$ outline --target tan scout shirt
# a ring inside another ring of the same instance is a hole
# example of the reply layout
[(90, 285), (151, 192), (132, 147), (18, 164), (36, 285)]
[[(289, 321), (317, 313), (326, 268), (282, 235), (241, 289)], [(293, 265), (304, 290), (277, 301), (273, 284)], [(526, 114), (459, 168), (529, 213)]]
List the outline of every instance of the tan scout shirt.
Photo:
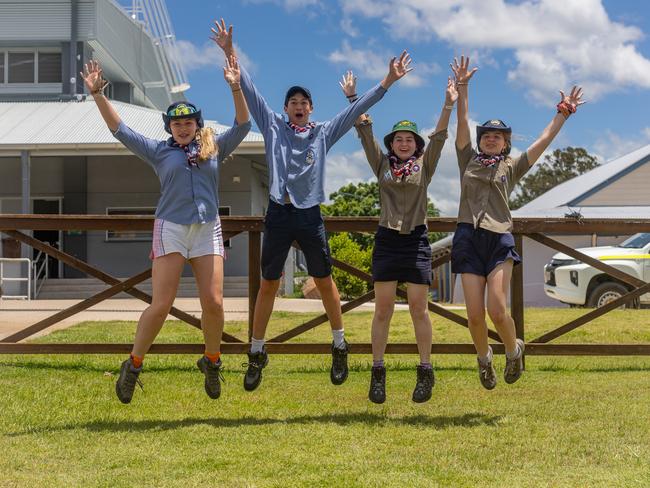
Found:
[(486, 167), (476, 160), (477, 152), (472, 148), (470, 143), (463, 148), (457, 150), (457, 154), (461, 180), (461, 192), (459, 209), (458, 222), (471, 224), (476, 228), (480, 227), (498, 233), (506, 233), (512, 231), (512, 220), (508, 203), (508, 198), (514, 187), (529, 169), (529, 164), (526, 151), (516, 158), (507, 157), (497, 165)]
[(409, 234), (416, 226), (426, 224), (427, 202), (427, 188), (435, 171), (443, 147), (447, 137), (447, 129), (429, 136), (430, 141), (424, 153), (415, 163), (420, 168), (407, 177), (397, 179), (393, 177), (388, 157), (384, 153), (379, 143), (373, 136), (371, 123), (366, 122), (359, 125), (355, 125), (368, 161), (379, 182), (381, 212), (379, 225), (398, 231), (402, 234)]

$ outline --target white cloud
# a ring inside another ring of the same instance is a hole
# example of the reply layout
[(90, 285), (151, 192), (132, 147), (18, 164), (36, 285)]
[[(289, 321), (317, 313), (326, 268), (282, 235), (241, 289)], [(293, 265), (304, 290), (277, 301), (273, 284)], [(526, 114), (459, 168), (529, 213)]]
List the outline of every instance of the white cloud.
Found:
[(609, 129), (602, 132), (598, 140), (594, 143), (593, 152), (599, 158), (601, 162), (607, 162), (631, 152), (650, 143), (650, 126), (640, 130), (639, 134), (622, 136)]
[[(353, 69), (355, 73), (360, 77), (379, 81), (384, 78), (388, 71), (388, 63), (390, 59), (400, 53), (393, 54), (386, 52), (379, 53), (375, 51), (367, 49), (356, 49), (345, 39), (340, 48), (330, 53), (327, 59), (334, 64), (342, 65), (344, 69)], [(414, 69), (398, 82), (402, 85), (409, 87), (418, 87), (426, 84), (426, 75), (434, 73), (438, 73), (441, 69), (436, 63), (422, 63), (413, 61), (412, 66)]]
[[(511, 3), (504, 0), (466, 0), (433, 2), (425, 0), (340, 0), (345, 18), (355, 16), (381, 19), (392, 38), (414, 41), (441, 39), (467, 53), (477, 49), (484, 57), (486, 48), (514, 51), (514, 65), (508, 74), (509, 80), (526, 88), (533, 99), (546, 104), (554, 104), (560, 88), (569, 89), (571, 84), (579, 83), (584, 87), (586, 96), (592, 100), (625, 87), (650, 88), (650, 60), (638, 51), (635, 43), (643, 39), (643, 32), (639, 28), (611, 20), (600, 0), (545, 0)], [(488, 63), (494, 59), (487, 55)]]
[(336, 191), (341, 187), (347, 184), (372, 181), (375, 177), (366, 159), (364, 151), (361, 149), (351, 153), (332, 153), (327, 156), (327, 177), (325, 180), (325, 194), (328, 201), (330, 194)]
[[(187, 40), (179, 40), (176, 42), (177, 48), (177, 57), (181, 62), (187, 73), (208, 68), (216, 69), (220, 71), (225, 63), (225, 58), (222, 50), (212, 41), (206, 41), (203, 45), (198, 46)], [(247, 55), (235, 44), (236, 51), (241, 63), (245, 65), (249, 72), (255, 72), (255, 66)]]
[(295, 9), (304, 8), (323, 5), (321, 0), (244, 0), (243, 3), (246, 4), (254, 4), (271, 3), (283, 7), (288, 11), (297, 10)]

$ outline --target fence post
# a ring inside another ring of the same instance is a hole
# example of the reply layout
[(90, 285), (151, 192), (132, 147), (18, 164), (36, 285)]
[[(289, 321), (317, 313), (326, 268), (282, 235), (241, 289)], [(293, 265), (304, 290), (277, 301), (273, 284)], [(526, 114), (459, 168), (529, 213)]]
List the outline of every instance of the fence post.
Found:
[(249, 231), (249, 251), (248, 262), (249, 280), (248, 284), (249, 294), (248, 340), (251, 341), (253, 329), (254, 310), (258, 292), (260, 287), (261, 269), (261, 233), (258, 231)]
[(521, 234), (514, 234), (515, 244), (515, 248), (522, 260), (521, 264), (513, 267), (511, 282), (511, 312), (515, 325), (517, 337), (525, 341), (524, 318), (523, 265), (524, 260), (523, 249), (523, 238)]

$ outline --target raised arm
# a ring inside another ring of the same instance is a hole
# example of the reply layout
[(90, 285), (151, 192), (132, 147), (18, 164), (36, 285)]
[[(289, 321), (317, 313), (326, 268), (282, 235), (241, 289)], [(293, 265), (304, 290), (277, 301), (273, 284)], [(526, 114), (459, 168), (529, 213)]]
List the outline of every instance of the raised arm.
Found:
[(80, 73), (87, 90), (93, 97), (102, 117), (110, 130), (115, 133), (120, 123), (121, 119), (108, 99), (105, 97), (103, 92), (108, 83), (102, 76), (103, 72), (97, 61), (91, 60), (84, 66), (84, 72)]
[(458, 93), (457, 120), (456, 149), (464, 149), (471, 141), (468, 114), (468, 83), (478, 68), (475, 67), (469, 71), (469, 57), (461, 56), (459, 65), (457, 58), (454, 58), (454, 63), (450, 65), (455, 77), (456, 86)]
[(249, 121), (250, 118), (247, 104), (242, 91), (240, 83), (241, 75), (239, 65), (237, 59), (233, 56), (226, 59), (226, 64), (223, 68), (224, 74), (224, 78), (230, 87), (232, 92), (235, 109), (235, 117), (238, 124), (243, 124)]
[[(383, 153), (378, 141), (374, 138), (372, 130), (372, 122), (370, 118), (366, 113), (358, 117), (354, 123), (368, 162), (375, 175), (377, 175), (383, 157)], [(350, 103), (354, 103), (358, 97), (356, 90), (356, 78), (350, 70), (342, 78), (340, 85), (344, 94)]]
[[(266, 132), (270, 125), (275, 114), (258, 91), (252, 81), (244, 66), (238, 65), (240, 72), (240, 84), (248, 109), (262, 132)], [(211, 38), (223, 51), (226, 59), (234, 58), (237, 59), (235, 49), (233, 43), (233, 25), (227, 28), (223, 18), (220, 22), (215, 21), (215, 28), (211, 29), (213, 33)]]
[(565, 122), (571, 114), (576, 112), (577, 107), (585, 103), (582, 99), (582, 88), (574, 86), (568, 96), (560, 90), (561, 99), (557, 106), (558, 111), (557, 113), (539, 137), (526, 151), (529, 166), (532, 166), (544, 152), (561, 129)]
[(389, 68), (388, 73), (381, 83), (366, 93), (348, 106), (325, 125), (326, 139), (328, 149), (352, 127), (356, 119), (382, 98), (388, 88), (396, 81), (400, 79), (413, 69), (409, 67), (411, 59), (407, 52), (403, 51), (399, 58), (393, 57), (389, 62)]
[(432, 175), (435, 171), (444, 145), (447, 138), (447, 129), (451, 113), (455, 103), (458, 98), (458, 93), (453, 80), (449, 76), (445, 93), (445, 99), (438, 122), (433, 133), (429, 137), (429, 141), (423, 157), (423, 161), (429, 175)]
[(224, 71), (224, 78), (231, 88), (235, 107), (235, 125), (216, 138), (217, 144), (219, 148), (219, 158), (221, 161), (234, 151), (243, 140), (250, 130), (250, 124), (248, 108), (240, 86), (240, 70), (236, 58), (232, 57), (226, 60), (226, 64), (223, 69)]
[(458, 92), (454, 82), (449, 76), (445, 93), (445, 98), (438, 122), (434, 130), (434, 133), (447, 129), (451, 113), (458, 98)]
[(85, 73), (80, 73), (87, 89), (92, 95), (99, 111), (106, 124), (115, 137), (137, 156), (144, 160), (155, 168), (157, 163), (156, 153), (158, 146), (158, 141), (148, 138), (132, 130), (124, 124), (109, 100), (104, 96), (103, 91), (107, 84), (102, 75), (102, 70), (96, 61), (91, 60), (84, 68)]

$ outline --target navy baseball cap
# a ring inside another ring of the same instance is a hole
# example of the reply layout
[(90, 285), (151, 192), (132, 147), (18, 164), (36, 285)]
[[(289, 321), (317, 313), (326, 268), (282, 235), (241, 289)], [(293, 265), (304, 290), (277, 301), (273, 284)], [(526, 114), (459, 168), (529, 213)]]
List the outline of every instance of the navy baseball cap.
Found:
[(299, 86), (291, 86), (288, 90), (285, 96), (285, 100), (284, 105), (286, 107), (291, 97), (299, 93), (303, 95), (308, 100), (311, 105), (313, 105), (311, 94), (309, 90), (303, 87)]

